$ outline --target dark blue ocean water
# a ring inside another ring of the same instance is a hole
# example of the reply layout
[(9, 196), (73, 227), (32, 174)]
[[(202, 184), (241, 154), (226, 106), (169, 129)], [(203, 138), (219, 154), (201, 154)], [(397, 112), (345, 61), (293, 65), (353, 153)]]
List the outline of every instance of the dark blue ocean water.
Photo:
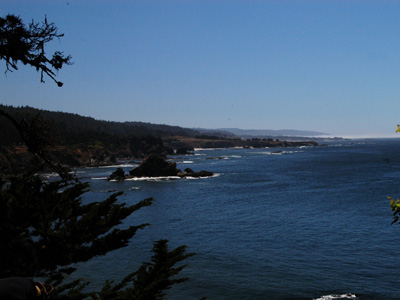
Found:
[[(126, 224), (138, 224), (149, 221), (152, 225), (137, 233), (129, 246), (81, 265), (79, 275), (93, 281), (95, 285), (107, 279), (120, 279), (138, 268), (139, 262), (150, 260), (153, 240), (169, 239), (171, 248), (184, 244), (197, 255), (187, 260), (188, 265), (183, 274), (191, 280), (172, 288), (167, 299), (197, 299), (205, 295), (209, 299), (334, 299), (332, 295), (352, 294), (357, 299), (400, 299), (400, 227), (395, 225), (391, 226), (392, 216), (387, 196), (400, 197), (400, 139), (386, 140), (357, 140), (332, 143), (324, 147), (268, 149), (221, 149), (196, 151), (195, 155), (173, 157), (180, 169), (206, 170), (218, 173), (215, 177), (203, 179), (165, 179), (116, 182), (108, 182), (104, 179), (116, 168), (78, 169), (78, 175), (91, 183), (92, 189), (85, 201), (106, 199), (109, 190), (121, 190), (126, 193), (119, 200), (131, 204), (147, 197), (155, 197), (155, 204), (136, 213), (126, 220)], [(127, 171), (133, 166), (124, 166)]]

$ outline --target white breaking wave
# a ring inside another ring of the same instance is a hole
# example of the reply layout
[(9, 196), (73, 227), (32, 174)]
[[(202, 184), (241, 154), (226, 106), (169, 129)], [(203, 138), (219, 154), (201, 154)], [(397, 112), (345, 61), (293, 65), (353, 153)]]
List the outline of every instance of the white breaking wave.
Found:
[(191, 164), (195, 162), (192, 161), (182, 161), (183, 164)]
[(288, 154), (297, 153), (301, 153), (304, 151), (277, 151), (275, 152), (262, 152), (262, 154), (271, 155), (277, 155)]
[[(220, 148), (194, 148), (195, 151), (205, 151), (220, 150), (224, 150), (228, 148), (222, 148), (224, 147)], [(242, 147), (231, 147), (233, 148), (229, 148), (230, 149), (242, 149)]]
[(181, 178), (184, 179), (188, 179), (193, 180), (204, 179), (208, 178), (217, 177), (221, 175), (218, 173), (213, 174), (212, 176), (196, 177), (192, 177), (188, 176)]
[(114, 165), (100, 166), (97, 168), (115, 168), (122, 167), (120, 168), (127, 167), (134, 167), (138, 165), (136, 164), (120, 164), (118, 165)]
[(127, 181), (157, 181), (155, 182), (162, 181), (166, 181), (180, 179), (180, 177), (178, 176), (163, 176), (159, 177), (140, 177), (128, 178), (124, 180)]
[(347, 294), (343, 294), (339, 295), (339, 294), (326, 295), (319, 298), (313, 299), (316, 300), (325, 300), (342, 299), (354, 299), (358, 297), (354, 294), (348, 293)]
[(48, 178), (54, 178), (59, 176), (59, 174), (54, 172), (52, 173), (50, 173), (42, 174), (43, 177)]
[(170, 176), (150, 177), (142, 177), (128, 178), (124, 180), (126, 181), (150, 181), (157, 182), (174, 180), (185, 179), (204, 179), (208, 178), (217, 177), (221, 175), (218, 173), (216, 173), (211, 176), (197, 177), (192, 177), (188, 176), (184, 177), (174, 176)]

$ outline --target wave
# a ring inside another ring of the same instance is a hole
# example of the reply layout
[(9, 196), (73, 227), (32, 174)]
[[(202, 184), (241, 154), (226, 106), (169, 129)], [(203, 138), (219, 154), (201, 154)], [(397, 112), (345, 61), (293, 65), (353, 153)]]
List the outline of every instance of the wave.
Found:
[(220, 150), (225, 148), (194, 148), (195, 151), (205, 151)]
[[(188, 176), (184, 177), (176, 176), (170, 176), (150, 177), (134, 177), (125, 179), (125, 181), (153, 181), (157, 182), (164, 181), (168, 181), (182, 179), (204, 179), (208, 178), (217, 177), (221, 175), (219, 173), (215, 173), (211, 176), (195, 177)], [(93, 177), (90, 179), (95, 180), (107, 180), (108, 177)], [(134, 187), (129, 190), (134, 190), (139, 189), (138, 187)], [(110, 180), (110, 182), (120, 182), (117, 180)]]
[(233, 158), (240, 158), (243, 156), (237, 155), (226, 155), (228, 156), (214, 157), (208, 159), (221, 159), (225, 160)]
[(174, 176), (170, 176), (150, 177), (142, 177), (128, 178), (124, 180), (127, 181), (151, 181), (155, 182), (168, 181), (183, 179), (190, 179), (188, 180), (197, 179), (204, 179), (208, 178), (217, 177), (221, 175), (218, 173), (216, 173), (211, 176), (197, 177), (186, 176), (186, 177)]
[(345, 293), (347, 294), (340, 294), (342, 295), (337, 294), (325, 295), (319, 298), (313, 299), (316, 300), (325, 300), (342, 299), (355, 299), (358, 297), (354, 294), (350, 293)]
[(47, 173), (40, 175), (43, 176), (43, 177), (48, 179), (52, 178), (59, 177), (59, 174), (54, 172), (52, 173)]
[(297, 153), (301, 153), (304, 151), (275, 151), (273, 152), (262, 152), (262, 154), (271, 155), (277, 155), (288, 154)]
[(216, 177), (220, 176), (222, 174), (216, 173), (211, 176), (197, 177), (191, 177), (189, 176), (181, 178), (183, 179), (196, 180), (200, 179), (204, 179)]
[(122, 167), (120, 168), (125, 167), (134, 167), (138, 165), (136, 164), (117, 164), (119, 165), (114, 165), (100, 166), (97, 168), (115, 168)]
[(239, 146), (237, 147), (229, 147), (213, 148), (194, 148), (195, 151), (205, 151), (218, 150), (233, 149), (242, 149), (244, 148)]
[(229, 158), (225, 156), (220, 156), (218, 157), (210, 157), (204, 158), (207, 160), (226, 160)]
[(181, 179), (179, 176), (161, 176), (159, 177), (140, 177), (128, 178), (124, 180), (126, 181), (162, 181), (167, 181)]

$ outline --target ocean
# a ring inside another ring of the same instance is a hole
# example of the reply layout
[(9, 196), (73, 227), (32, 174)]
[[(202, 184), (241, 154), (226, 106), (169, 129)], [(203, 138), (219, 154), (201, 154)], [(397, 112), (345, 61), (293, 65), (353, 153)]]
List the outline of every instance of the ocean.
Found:
[[(77, 176), (91, 183), (91, 191), (84, 196), (84, 201), (103, 200), (113, 191), (124, 191), (119, 200), (130, 205), (148, 197), (156, 199), (154, 205), (142, 209), (126, 219), (124, 226), (148, 222), (152, 225), (139, 231), (133, 238), (129, 246), (79, 265), (78, 275), (93, 282), (93, 287), (97, 287), (107, 279), (117, 280), (136, 270), (141, 261), (150, 261), (153, 240), (168, 239), (171, 249), (183, 244), (197, 254), (186, 261), (188, 265), (181, 275), (189, 277), (189, 281), (175, 286), (168, 292), (167, 299), (183, 300), (200, 298), (240, 300), (277, 299), (400, 299), (400, 226), (391, 224), (392, 214), (387, 196), (400, 197), (400, 139), (334, 141), (325, 146), (296, 148), (220, 149), (196, 150), (194, 155), (172, 157), (180, 169), (191, 168), (196, 171), (205, 170), (216, 173), (213, 177), (198, 179), (161, 178), (108, 182), (106, 178), (116, 167), (77, 169)], [(128, 172), (134, 165), (127, 162), (121, 165)]]

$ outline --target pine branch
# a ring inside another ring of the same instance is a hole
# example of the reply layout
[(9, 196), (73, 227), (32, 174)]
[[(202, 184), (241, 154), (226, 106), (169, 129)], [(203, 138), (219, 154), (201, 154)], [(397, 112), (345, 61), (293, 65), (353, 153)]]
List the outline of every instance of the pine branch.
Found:
[(58, 28), (52, 23), (48, 23), (47, 16), (42, 24), (36, 23), (33, 20), (27, 27), (18, 16), (8, 15), (4, 18), (0, 18), (0, 59), (5, 60), (6, 66), (6, 73), (9, 71), (18, 70), (17, 66), (18, 62), (34, 67), (41, 75), (41, 82), (44, 82), (44, 75), (48, 76), (60, 87), (64, 84), (56, 80), (56, 76), (55, 72), (59, 70), (65, 65), (72, 65), (71, 56), (65, 56), (61, 51), (56, 51), (51, 58), (47, 57), (45, 51), (45, 45), (56, 38), (59, 39), (65, 35), (58, 33)]

